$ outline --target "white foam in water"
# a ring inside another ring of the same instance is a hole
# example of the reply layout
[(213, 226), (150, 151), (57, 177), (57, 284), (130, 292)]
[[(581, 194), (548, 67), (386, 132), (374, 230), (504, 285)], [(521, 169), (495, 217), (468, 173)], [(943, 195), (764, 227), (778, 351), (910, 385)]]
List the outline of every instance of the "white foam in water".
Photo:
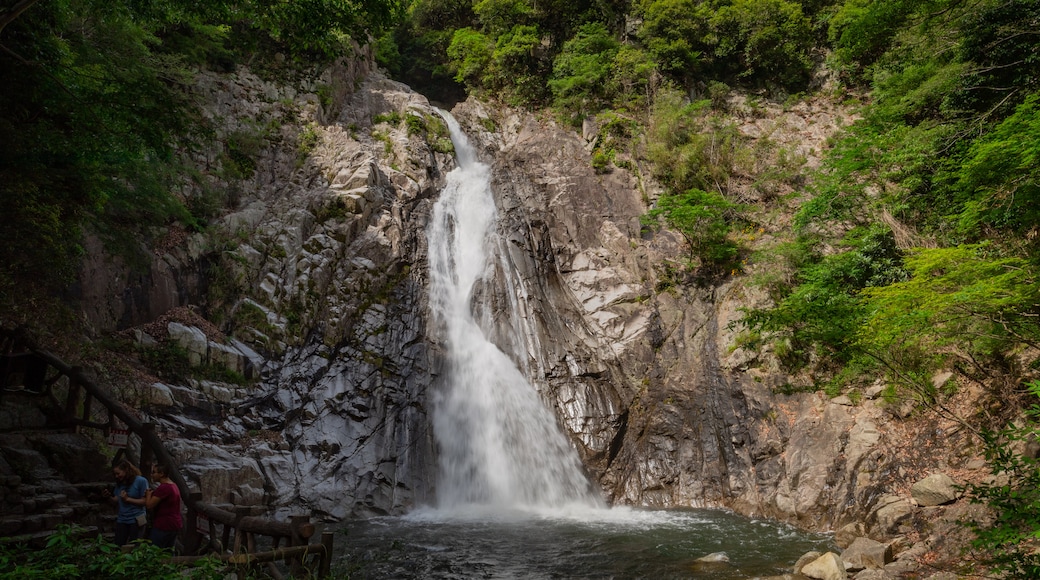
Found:
[(453, 524), (481, 522), (529, 524), (544, 521), (561, 524), (570, 523), (592, 528), (610, 529), (634, 531), (655, 529), (686, 528), (699, 525), (712, 524), (712, 520), (702, 512), (667, 510), (647, 510), (624, 506), (608, 507), (572, 503), (551, 507), (523, 507), (512, 509), (504, 509), (500, 506), (472, 504), (457, 506), (452, 509), (432, 508), (419, 508), (400, 518), (404, 521), (415, 523), (449, 523)]
[(434, 207), (427, 231), (429, 249), (430, 301), (436, 327), (443, 335), (448, 363), (443, 383), (434, 400), (434, 432), (439, 448), (439, 477), (437, 489), (437, 514), (463, 518), (515, 517), (519, 514), (536, 515), (549, 509), (555, 515), (600, 509), (605, 506), (583, 475), (577, 455), (532, 386), (509, 357), (487, 338), (470, 308), (475, 286), (492, 271), (488, 249), (498, 247), (494, 225), (497, 214), (491, 190), (489, 168), (476, 160), (474, 151), (452, 116), (443, 111), (457, 153), (458, 167), (447, 175), (445, 188)]

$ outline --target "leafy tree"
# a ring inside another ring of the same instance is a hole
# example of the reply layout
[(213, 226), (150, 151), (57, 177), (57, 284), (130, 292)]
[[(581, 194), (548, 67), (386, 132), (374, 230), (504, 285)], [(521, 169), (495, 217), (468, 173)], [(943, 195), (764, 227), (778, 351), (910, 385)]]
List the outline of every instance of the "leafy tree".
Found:
[(6, 87), (0, 97), (0, 204), (7, 217), (0, 226), (0, 269), (3, 280), (30, 280), (60, 289), (74, 273), (82, 225), (91, 215), (106, 215), (117, 223), (162, 222), (171, 217), (189, 219), (179, 200), (169, 195), (170, 175), (163, 170), (170, 165), (179, 139), (187, 134), (196, 120), (183, 87), (192, 77), (175, 59), (152, 51), (158, 39), (148, 30), (138, 26), (124, 6), (67, 0), (38, 4), (4, 28), (6, 50), (0, 54), (0, 82)]
[(479, 88), (483, 82), (494, 51), (494, 45), (492, 40), (482, 33), (471, 28), (464, 28), (456, 31), (448, 48), (448, 56), (452, 67), (455, 71), (455, 79), (470, 88)]
[(1021, 98), (1040, 89), (1040, 45), (1035, 36), (1040, 23), (1040, 4), (1032, 0), (1002, 0), (983, 2), (967, 7), (959, 21), (954, 24), (961, 33), (955, 60), (972, 64), (963, 76), (961, 88), (946, 98), (951, 106), (987, 116), (992, 115), (999, 119), (1010, 113)]
[(531, 24), (534, 18), (535, 10), (524, 0), (479, 0), (473, 4), (473, 10), (481, 22), (483, 32), (494, 38), (505, 35), (517, 25)]
[(963, 198), (963, 209), (958, 217), (961, 231), (977, 233), (982, 226), (1005, 230), (1014, 235), (1021, 235), (1040, 227), (1040, 143), (1035, 137), (1040, 134), (1040, 93), (1034, 93), (1025, 100), (1012, 115), (987, 135), (973, 143), (963, 162), (958, 164), (957, 185)]
[(538, 52), (542, 42), (542, 38), (537, 27), (533, 25), (516, 25), (508, 32), (498, 37), (491, 59), (490, 66), (484, 77), (485, 84), (496, 90), (512, 94), (520, 103), (527, 104), (541, 103), (546, 96), (546, 88), (543, 80), (546, 74), (547, 63)]
[(644, 223), (651, 226), (659, 219), (663, 219), (666, 224), (680, 233), (686, 242), (690, 255), (691, 262), (696, 261), (708, 272), (720, 272), (730, 268), (738, 255), (739, 248), (728, 236), (738, 206), (728, 200), (720, 194), (696, 189), (692, 189), (681, 195), (664, 194), (660, 197), (655, 206), (644, 218)]
[(643, 22), (638, 32), (638, 37), (657, 63), (661, 71), (685, 85), (689, 85), (703, 66), (703, 46), (701, 40), (711, 33), (709, 26), (711, 11), (708, 3), (694, 0), (649, 0), (641, 9)]
[(620, 46), (602, 23), (594, 22), (582, 26), (573, 38), (565, 43), (561, 52), (555, 60), (552, 78), (548, 82), (554, 97), (556, 106), (562, 109), (579, 113), (598, 110), (607, 103), (611, 70)]
[[(749, 310), (745, 321), (750, 328), (775, 334), (785, 345), (781, 352), (783, 362), (793, 368), (822, 356), (846, 365), (857, 358), (856, 333), (862, 326), (869, 310), (859, 296), (869, 288), (881, 287), (906, 277), (901, 255), (889, 230), (876, 226), (853, 229), (846, 235), (837, 252), (822, 256), (811, 248), (794, 253), (802, 263), (795, 264), (797, 273), (793, 288), (786, 294), (782, 293), (775, 308), (760, 310)], [(809, 239), (802, 239), (801, 244), (810, 244)]]
[(735, 0), (730, 4), (721, 6), (711, 18), (713, 55), (719, 69), (732, 71), (737, 77), (764, 84), (774, 83), (792, 90), (804, 87), (810, 76), (812, 64), (809, 54), (814, 44), (811, 22), (803, 13), (799, 4), (785, 0)]
[(611, 68), (607, 92), (614, 96), (614, 106), (624, 109), (630, 109), (644, 111), (653, 100), (657, 90), (661, 84), (659, 71), (655, 62), (648, 52), (626, 43), (620, 47), (615, 56)]
[(856, 74), (863, 75), (869, 66), (879, 60), (892, 43), (902, 24), (906, 21), (916, 8), (924, 4), (930, 5), (925, 9), (931, 9), (933, 2), (915, 2), (908, 0), (849, 0), (844, 2), (830, 20), (829, 33), (838, 62), (847, 66)]
[(859, 331), (857, 339), (862, 348), (903, 374), (921, 370), (927, 372), (934, 369), (898, 369), (899, 353), (905, 351), (931, 353), (929, 360), (936, 366), (951, 360), (975, 372), (979, 361), (990, 360), (1021, 345), (1040, 346), (1040, 329), (1036, 328), (1035, 319), (1040, 313), (1040, 278), (1034, 267), (1022, 258), (999, 256), (988, 243), (947, 248), (918, 249), (906, 255), (905, 264), (911, 275), (908, 279), (888, 285), (868, 288), (863, 291), (865, 305), (870, 314)]

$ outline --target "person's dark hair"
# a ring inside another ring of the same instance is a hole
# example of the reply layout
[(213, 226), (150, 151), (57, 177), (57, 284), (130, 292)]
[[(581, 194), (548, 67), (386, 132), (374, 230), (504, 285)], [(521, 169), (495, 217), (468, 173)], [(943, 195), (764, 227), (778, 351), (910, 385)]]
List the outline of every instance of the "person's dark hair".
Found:
[(159, 463), (153, 464), (153, 470), (157, 471), (162, 477), (168, 477), (169, 473), (168, 469), (166, 465)]
[(137, 477), (142, 475), (141, 471), (132, 463), (126, 459), (122, 459), (114, 468), (124, 472), (130, 474), (131, 477)]

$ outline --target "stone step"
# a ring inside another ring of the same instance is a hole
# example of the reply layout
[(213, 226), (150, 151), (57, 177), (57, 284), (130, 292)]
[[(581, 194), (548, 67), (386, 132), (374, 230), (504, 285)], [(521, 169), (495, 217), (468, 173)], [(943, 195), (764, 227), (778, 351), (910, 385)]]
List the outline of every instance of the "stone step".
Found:
[(43, 513), (39, 514), (6, 516), (0, 519), (0, 536), (10, 536), (28, 534), (54, 530), (60, 524), (65, 523), (65, 519), (61, 514), (51, 513)]

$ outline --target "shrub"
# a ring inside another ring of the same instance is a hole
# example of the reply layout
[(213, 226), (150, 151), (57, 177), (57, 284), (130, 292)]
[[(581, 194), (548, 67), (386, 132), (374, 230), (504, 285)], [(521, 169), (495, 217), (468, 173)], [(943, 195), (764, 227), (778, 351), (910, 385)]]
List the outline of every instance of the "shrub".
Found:
[(1013, 423), (999, 430), (985, 430), (982, 434), (983, 448), (993, 476), (991, 480), (965, 485), (966, 496), (972, 503), (988, 505), (992, 510), (993, 518), (962, 521), (976, 534), (971, 546), (978, 551), (975, 555), (981, 564), (990, 568), (988, 576), (1014, 580), (1028, 580), (1040, 577), (1040, 554), (1037, 550), (1037, 532), (1040, 528), (1040, 463), (1037, 458), (1024, 452), (1025, 446), (1040, 437), (1040, 405), (1036, 402), (1040, 394), (1040, 381), (1033, 381), (1027, 385), (1028, 396), (1033, 402), (1025, 411), (1025, 421), (1018, 424)]
[(198, 562), (195, 567), (187, 568), (170, 562), (168, 552), (146, 542), (138, 543), (131, 552), (122, 552), (121, 548), (106, 541), (99, 535), (92, 539), (85, 538), (85, 529), (63, 525), (48, 540), (44, 549), (37, 549), (7, 545), (0, 549), (0, 580), (51, 579), (114, 580), (219, 580), (225, 576), (218, 561), (205, 559)]
[(728, 238), (732, 217), (738, 207), (719, 194), (696, 189), (692, 189), (681, 195), (664, 194), (658, 201), (655, 208), (646, 214), (644, 222), (652, 226), (658, 218), (663, 218), (666, 223), (682, 235), (689, 251), (691, 260), (699, 261), (701, 266), (712, 273), (728, 269), (739, 253), (737, 245)]

